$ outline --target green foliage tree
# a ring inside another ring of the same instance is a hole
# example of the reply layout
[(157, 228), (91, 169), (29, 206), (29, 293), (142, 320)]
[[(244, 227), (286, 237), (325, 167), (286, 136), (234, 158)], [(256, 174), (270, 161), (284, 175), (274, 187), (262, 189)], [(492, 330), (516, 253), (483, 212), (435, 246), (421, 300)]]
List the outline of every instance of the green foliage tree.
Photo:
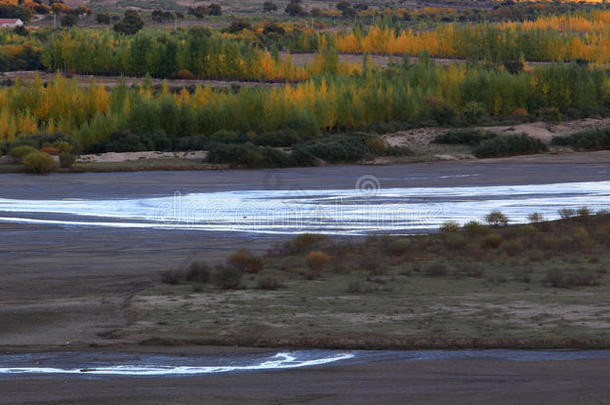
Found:
[(278, 7), (277, 6), (274, 2), (269, 1), (265, 1), (263, 5), (263, 9), (264, 11), (269, 13), (277, 11)]
[(115, 31), (129, 35), (135, 34), (139, 31), (144, 27), (144, 23), (141, 18), (138, 12), (134, 10), (127, 10), (122, 20), (118, 23), (113, 26)]

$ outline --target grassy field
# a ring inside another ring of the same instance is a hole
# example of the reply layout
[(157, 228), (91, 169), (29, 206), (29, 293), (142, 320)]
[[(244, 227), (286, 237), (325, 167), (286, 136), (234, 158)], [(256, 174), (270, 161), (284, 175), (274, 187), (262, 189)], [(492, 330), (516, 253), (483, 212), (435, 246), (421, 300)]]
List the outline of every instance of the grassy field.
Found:
[(610, 347), (610, 317), (606, 310), (610, 300), (610, 285), (606, 274), (610, 266), (610, 214), (590, 216), (585, 212), (562, 221), (503, 227), (471, 225), (459, 230), (450, 229), (435, 235), (404, 237), (375, 236), (362, 240), (338, 240), (306, 235), (273, 249), (260, 259), (242, 251), (235, 253), (226, 264), (213, 270), (204, 264), (195, 264), (189, 274), (184, 268), (163, 274), (163, 283), (132, 298), (127, 307), (132, 319), (131, 325), (114, 333), (129, 340), (151, 344), (212, 344), (231, 345), (360, 348), (543, 347)]

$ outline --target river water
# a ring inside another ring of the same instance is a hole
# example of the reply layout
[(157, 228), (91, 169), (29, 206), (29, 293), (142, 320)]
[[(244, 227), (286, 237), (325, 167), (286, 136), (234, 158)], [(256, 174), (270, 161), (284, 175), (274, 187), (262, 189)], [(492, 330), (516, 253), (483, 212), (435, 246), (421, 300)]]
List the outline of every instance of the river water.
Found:
[(373, 351), (300, 350), (275, 353), (234, 355), (229, 357), (199, 356), (182, 357), (163, 355), (137, 354), (104, 352), (100, 353), (76, 352), (41, 353), (6, 355), (0, 355), (0, 378), (8, 378), (23, 375), (119, 376), (181, 376), (293, 369), (316, 366), (340, 365), (386, 361), (428, 361), (439, 360), (484, 359), (527, 362), (538, 361), (562, 361), (596, 359), (606, 359), (610, 357), (610, 351), (599, 350), (571, 351), (561, 350), (539, 351), (515, 350), (467, 350)]
[(526, 223), (528, 213), (539, 212), (548, 220), (559, 218), (558, 209), (588, 206), (592, 211), (610, 210), (610, 181), (593, 181), (527, 185), (379, 188), (372, 176), (351, 189), (311, 190), (246, 190), (183, 194), (179, 193), (161, 196), (102, 199), (74, 199), (67, 195), (63, 198), (47, 199), (20, 199), (0, 198), (0, 222), (50, 224), (68, 227), (147, 228), (159, 229), (228, 232), (243, 232), (257, 234), (289, 234), (309, 232), (342, 235), (361, 235), (369, 233), (411, 233), (432, 231), (448, 220), (464, 223), (471, 220), (482, 220), (491, 210), (500, 210), (508, 216), (512, 223)]

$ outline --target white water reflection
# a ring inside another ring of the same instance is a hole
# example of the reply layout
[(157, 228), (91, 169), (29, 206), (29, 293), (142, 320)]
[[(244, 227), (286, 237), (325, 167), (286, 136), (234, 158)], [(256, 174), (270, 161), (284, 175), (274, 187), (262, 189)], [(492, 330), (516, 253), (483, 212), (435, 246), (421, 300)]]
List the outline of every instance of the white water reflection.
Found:
[(34, 200), (0, 199), (0, 221), (78, 226), (98, 226), (102, 227), (182, 229), (225, 232), (276, 233), (281, 234), (311, 232), (354, 235), (372, 232), (403, 233), (436, 229), (445, 221), (452, 220), (462, 223), (472, 220), (480, 220), (492, 210), (502, 210), (514, 224), (525, 222), (528, 214), (539, 211), (547, 219), (556, 219), (560, 208), (575, 208), (586, 206), (593, 210), (610, 209), (610, 181), (532, 185), (369, 189), (325, 190), (256, 190), (183, 194), (177, 193), (172, 196), (150, 198), (95, 200)]
[(353, 358), (353, 353), (325, 353), (319, 356), (301, 356), (296, 353), (279, 353), (266, 359), (252, 361), (241, 364), (201, 366), (150, 364), (101, 365), (84, 368), (67, 368), (36, 366), (30, 367), (0, 367), (0, 375), (5, 374), (74, 374), (107, 375), (156, 376), (208, 374), (244, 371), (254, 371), (288, 369), (322, 365)]

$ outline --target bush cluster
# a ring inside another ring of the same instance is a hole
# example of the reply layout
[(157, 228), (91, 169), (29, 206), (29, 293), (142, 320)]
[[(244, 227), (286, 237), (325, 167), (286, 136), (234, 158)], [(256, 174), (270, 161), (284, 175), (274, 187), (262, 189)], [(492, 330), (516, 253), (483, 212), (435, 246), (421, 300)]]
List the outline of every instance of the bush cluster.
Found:
[(455, 131), (450, 131), (444, 134), (437, 135), (432, 142), (440, 144), (457, 144), (475, 146), (479, 145), (481, 142), (495, 138), (497, 134), (490, 132), (478, 130), (459, 130)]
[(510, 135), (498, 136), (481, 142), (474, 148), (473, 153), (477, 158), (497, 157), (539, 153), (548, 151), (547, 147), (544, 143), (537, 139), (532, 138), (524, 134), (519, 135)]
[(576, 150), (606, 150), (610, 149), (610, 128), (603, 129), (596, 129), (579, 132), (568, 136), (560, 137), (553, 137), (551, 143), (552, 145), (561, 146), (569, 146)]

